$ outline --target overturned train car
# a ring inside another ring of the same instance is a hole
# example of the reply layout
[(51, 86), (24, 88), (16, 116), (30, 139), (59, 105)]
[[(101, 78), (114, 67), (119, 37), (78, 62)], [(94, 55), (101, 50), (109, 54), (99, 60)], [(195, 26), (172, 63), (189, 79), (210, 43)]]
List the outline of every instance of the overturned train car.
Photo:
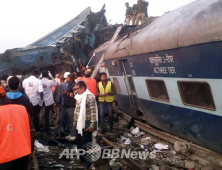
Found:
[(15, 75), (16, 74), (20, 74), (23, 69), (28, 70), (30, 66), (34, 66), (41, 70), (44, 69), (50, 70), (53, 74), (56, 73), (62, 73), (65, 71), (71, 71), (74, 65), (73, 60), (62, 52), (60, 50), (68, 41), (72, 43), (70, 46), (69, 51), (78, 61), (80, 60), (82, 64), (86, 63), (88, 59), (87, 57), (89, 52), (96, 47), (96, 41), (95, 37), (94, 32), (101, 28), (106, 27), (107, 23), (105, 15), (105, 7), (104, 5), (100, 12), (95, 13), (91, 12), (91, 8), (89, 7), (87, 8), (74, 18), (60, 27), (43, 37), (26, 47), (22, 48), (18, 48), (7, 50), (0, 56), (0, 75), (7, 74)]
[(116, 99), (121, 110), (133, 117), (138, 118), (142, 113), (145, 120), (151, 125), (177, 136), (222, 154), (222, 69), (222, 1), (214, 0), (198, 0), (166, 14), (156, 20), (144, 28), (129, 35), (128, 38), (119, 39), (108, 47), (105, 51), (105, 63), (108, 69), (110, 77), (115, 84), (118, 93)]

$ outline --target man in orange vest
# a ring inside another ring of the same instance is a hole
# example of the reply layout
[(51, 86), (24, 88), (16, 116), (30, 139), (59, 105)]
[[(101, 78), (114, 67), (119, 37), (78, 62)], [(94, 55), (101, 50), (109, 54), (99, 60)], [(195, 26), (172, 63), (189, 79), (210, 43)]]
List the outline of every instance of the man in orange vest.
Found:
[(8, 98), (7, 100), (5, 91), (1, 85), (0, 88), (0, 169), (3, 170), (27, 170), (28, 166), (28, 157), (31, 153), (31, 149), (30, 128), (28, 114), (24, 106), (11, 104), (10, 98), (9, 100)]

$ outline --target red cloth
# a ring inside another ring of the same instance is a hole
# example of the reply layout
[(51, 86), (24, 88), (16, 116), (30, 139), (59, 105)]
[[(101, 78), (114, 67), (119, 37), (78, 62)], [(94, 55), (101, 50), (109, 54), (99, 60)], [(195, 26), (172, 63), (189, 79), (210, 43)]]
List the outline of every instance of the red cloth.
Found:
[(8, 104), (10, 105), (6, 105), (0, 106), (0, 154), (1, 152), (0, 159), (0, 164), (8, 162), (28, 155), (31, 154), (31, 148), (30, 129), (28, 115), (28, 114), (25, 107), (20, 105)]
[(96, 89), (97, 91), (96, 87), (97, 83), (95, 79), (83, 77), (79, 77), (79, 79), (78, 77), (76, 81), (78, 82), (79, 81), (84, 81), (86, 85), (88, 90), (96, 97)]

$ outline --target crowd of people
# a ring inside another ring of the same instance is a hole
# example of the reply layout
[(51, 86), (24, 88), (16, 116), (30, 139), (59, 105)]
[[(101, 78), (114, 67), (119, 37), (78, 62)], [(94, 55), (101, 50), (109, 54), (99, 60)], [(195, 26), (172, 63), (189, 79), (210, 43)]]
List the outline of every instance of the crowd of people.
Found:
[[(36, 133), (42, 133), (48, 136), (56, 135), (52, 132), (59, 131), (59, 135), (64, 135), (68, 141), (72, 141), (76, 140), (77, 148), (82, 148), (85, 143), (92, 142), (92, 137), (97, 135), (98, 128), (100, 125), (100, 133), (106, 133), (107, 130), (112, 131), (114, 118), (112, 104), (116, 91), (115, 86), (112, 82), (108, 80), (106, 73), (99, 73), (99, 77), (97, 80), (90, 78), (92, 73), (90, 69), (72, 73), (66, 72), (62, 75), (56, 74), (54, 78), (50, 72), (46, 70), (40, 73), (34, 66), (28, 71), (24, 71), (22, 76), (1, 76), (0, 95), (0, 150), (1, 154), (0, 161), (0, 169), (27, 169), (28, 163), (28, 155), (30, 155), (33, 149)], [(54, 127), (50, 127), (50, 115), (52, 115), (56, 113), (56, 124)], [(106, 108), (108, 112), (109, 122), (109, 129), (106, 127), (104, 114), (105, 115)], [(44, 114), (44, 126), (41, 126), (41, 122), (39, 118), (42, 110)], [(80, 160), (87, 169), (91, 164), (82, 158)]]
[(143, 0), (138, 0), (136, 5), (135, 3), (133, 6), (134, 7), (130, 7), (128, 2), (125, 3), (126, 8), (126, 12), (125, 16), (126, 16), (125, 20), (125, 24), (129, 26), (132, 19), (132, 25), (138, 25), (140, 21), (142, 25), (145, 21), (145, 20), (148, 16), (148, 10), (147, 10), (149, 3), (147, 1)]

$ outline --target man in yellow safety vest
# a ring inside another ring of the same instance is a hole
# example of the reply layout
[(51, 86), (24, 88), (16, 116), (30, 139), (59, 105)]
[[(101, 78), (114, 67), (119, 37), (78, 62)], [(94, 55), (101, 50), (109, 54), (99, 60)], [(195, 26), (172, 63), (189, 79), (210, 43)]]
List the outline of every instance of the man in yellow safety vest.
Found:
[(104, 73), (100, 73), (101, 83), (100, 81), (97, 85), (97, 96), (99, 96), (99, 100), (100, 116), (100, 121), (102, 132), (103, 133), (105, 133), (106, 132), (105, 121), (104, 117), (105, 107), (107, 108), (109, 116), (109, 120), (110, 130), (111, 132), (113, 128), (113, 119), (114, 117), (112, 112), (113, 108), (112, 107), (112, 103), (114, 100), (114, 95), (116, 94), (116, 90), (115, 86), (112, 82), (107, 80), (107, 74), (103, 72)]

